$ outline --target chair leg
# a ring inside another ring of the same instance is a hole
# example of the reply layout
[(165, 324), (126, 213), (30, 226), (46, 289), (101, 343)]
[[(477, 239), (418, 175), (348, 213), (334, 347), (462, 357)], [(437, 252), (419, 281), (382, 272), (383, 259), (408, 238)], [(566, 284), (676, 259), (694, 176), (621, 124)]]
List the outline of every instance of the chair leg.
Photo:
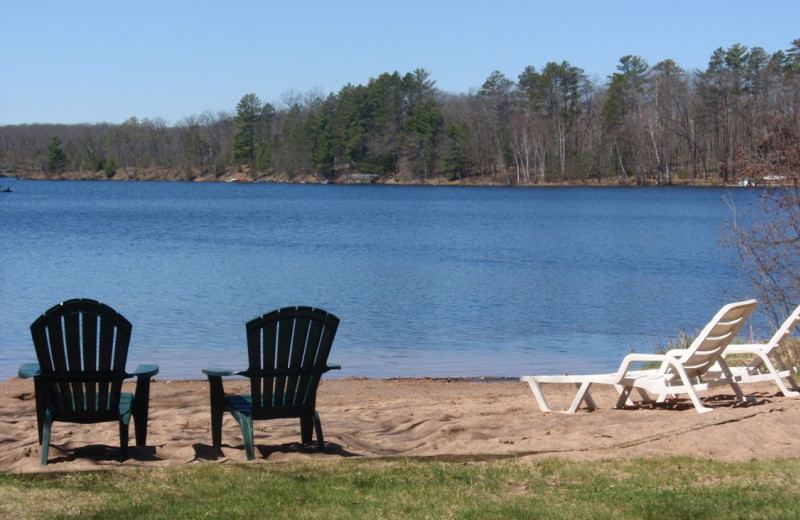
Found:
[(321, 423), (321, 421), (318, 414), (315, 409), (314, 414), (314, 421), (316, 432), (317, 437), (318, 447), (320, 451), (324, 451), (324, 441)]
[[(718, 363), (723, 373), (727, 379), (736, 396), (737, 400), (741, 402), (749, 402), (754, 403), (756, 399), (750, 396), (745, 396), (737, 382), (724, 358), (719, 358)], [(699, 401), (699, 398), (694, 397), (690, 394), (693, 402), (697, 405), (695, 401)], [(690, 390), (694, 390), (691, 387)], [(700, 412), (699, 408), (697, 412)]]
[(800, 389), (791, 374), (787, 375), (786, 379), (790, 382), (790, 386), (793, 388), (790, 390), (780, 377), (776, 373), (775, 378), (776, 382), (785, 397), (796, 397), (800, 396)]
[(48, 460), (48, 456), (50, 441), (52, 425), (53, 422), (51, 413), (47, 410), (42, 416), (41, 427), (41, 465), (46, 467)]
[[(632, 390), (631, 388), (625, 389), (625, 386), (620, 384), (613, 385), (620, 396), (625, 392), (626, 396), (625, 402), (618, 402), (615, 406), (615, 408), (621, 408), (624, 406), (634, 406), (637, 404), (631, 399), (630, 394)], [(639, 393), (644, 401), (650, 400), (649, 396), (642, 388), (638, 388)]]
[(596, 405), (589, 392), (592, 385), (591, 381), (590, 382), (575, 383), (575, 386), (578, 387), (578, 391), (569, 408), (566, 413), (574, 413), (581, 406), (581, 402), (585, 402), (588, 409), (592, 410), (596, 409)]
[(221, 434), (223, 415), (223, 410), (219, 407), (215, 407), (212, 402), (211, 413), (211, 423), (212, 445), (216, 448), (221, 448)]
[(129, 420), (126, 422), (123, 418), (119, 422), (120, 444), (121, 452), (120, 456), (122, 461), (125, 461), (128, 457), (129, 433)]
[(533, 394), (542, 412), (551, 412), (552, 410), (549, 405), (540, 386), (540, 384), (534, 377), (530, 376), (525, 376), (520, 379), (528, 383)]
[(317, 439), (317, 446), (320, 451), (324, 451), (324, 440), (319, 415), (315, 410), (312, 416), (304, 416), (300, 418), (301, 430), (301, 441), (303, 445), (311, 444), (313, 440), (313, 435), (315, 432)]
[(150, 381), (148, 377), (147, 379), (137, 380), (136, 394), (134, 398), (133, 409), (134, 423), (136, 442), (136, 446), (145, 446), (146, 442), (148, 419), (148, 414), (150, 387)]
[(254, 443), (253, 420), (251, 416), (232, 412), (235, 418), (239, 424), (241, 429), (246, 452), (247, 460), (255, 460), (254, 447)]
[(209, 376), (210, 399), (211, 419), (211, 423), (212, 445), (217, 448), (221, 448), (221, 433), (223, 416), (225, 409), (225, 400), (221, 377), (213, 376)]
[(620, 409), (627, 405), (628, 403), (633, 404), (633, 403), (630, 399), (630, 395), (633, 389), (631, 385), (617, 385), (616, 387), (620, 395), (615, 405), (615, 409)]
[(300, 416), (301, 436), (301, 443), (304, 445), (310, 444), (312, 441), (314, 422), (314, 418), (311, 416)]
[[(773, 364), (768, 362), (769, 363), (765, 363), (769, 371), (777, 385), (785, 397), (796, 397), (800, 396), (800, 388), (792, 376), (791, 371), (786, 370), (782, 365), (781, 369), (787, 373), (786, 377), (791, 387), (791, 391), (784, 382)], [(768, 357), (766, 361), (769, 361)]]
[(35, 387), (37, 424), (39, 443), (42, 444), (43, 440), (43, 427), (45, 414), (47, 413), (48, 407), (46, 397), (48, 393), (47, 386), (39, 377), (34, 378)]
[(577, 411), (582, 403), (586, 404), (587, 409), (592, 410), (596, 409), (596, 404), (589, 392), (593, 382), (589, 381), (571, 381), (578, 390), (570, 406), (565, 410), (553, 410), (548, 403), (543, 391), (542, 386), (549, 383), (560, 383), (558, 384), (570, 383), (570, 381), (553, 381), (549, 380), (543, 381), (534, 376), (524, 376), (519, 379), (528, 383), (531, 390), (542, 412), (551, 412), (555, 411), (563, 413), (573, 413)]
[[(696, 409), (698, 413), (705, 413), (712, 412), (715, 408), (708, 407), (703, 404), (693, 387), (688, 387), (686, 392)], [(738, 390), (738, 385), (733, 388)], [(741, 392), (741, 390), (738, 391)]]

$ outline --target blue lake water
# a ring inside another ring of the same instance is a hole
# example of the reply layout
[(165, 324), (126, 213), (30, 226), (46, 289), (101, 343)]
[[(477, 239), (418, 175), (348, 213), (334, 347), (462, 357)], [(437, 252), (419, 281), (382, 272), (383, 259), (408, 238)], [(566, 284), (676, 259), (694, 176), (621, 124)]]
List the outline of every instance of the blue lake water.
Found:
[(732, 253), (719, 245), (720, 229), (730, 212), (723, 198), (732, 195), (745, 203), (755, 192), (705, 188), (481, 188), (252, 184), (0, 181), (14, 191), (0, 196), (0, 379), (14, 376), (20, 363), (35, 360), (28, 325), (52, 304), (75, 297), (91, 297), (113, 306), (134, 324), (129, 364), (158, 363), (162, 379), (199, 378), (205, 366), (246, 367), (244, 322), (277, 307), (301, 304), (322, 307), (342, 318), (330, 361), (344, 367), (330, 377), (439, 377), (462, 376), (513, 377), (523, 374), (610, 371), (628, 351), (649, 352), (684, 332), (698, 331), (725, 302), (753, 297), (732, 264)]

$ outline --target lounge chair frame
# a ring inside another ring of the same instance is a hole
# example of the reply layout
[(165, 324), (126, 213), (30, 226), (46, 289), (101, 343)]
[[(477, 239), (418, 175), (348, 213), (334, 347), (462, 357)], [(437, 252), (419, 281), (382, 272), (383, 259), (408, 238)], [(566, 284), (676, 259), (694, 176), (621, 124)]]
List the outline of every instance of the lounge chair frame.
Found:
[[(596, 403), (589, 392), (593, 384), (613, 385), (620, 395), (614, 408), (619, 408), (632, 403), (631, 394), (636, 389), (644, 401), (652, 401), (648, 393), (658, 394), (656, 402), (664, 402), (669, 395), (687, 394), (699, 414), (709, 412), (714, 409), (704, 405), (700, 399), (697, 392), (720, 386), (730, 386), (739, 401), (746, 400), (722, 354), (757, 304), (756, 299), (725, 305), (703, 329), (688, 348), (671, 350), (663, 354), (630, 354), (626, 355), (616, 373), (591, 375), (535, 376), (522, 376), (520, 380), (528, 383), (541, 410), (545, 412), (558, 411), (574, 414), (584, 402), (588, 409), (596, 409)], [(574, 384), (579, 390), (567, 410), (553, 410), (548, 403), (542, 388), (544, 384), (566, 384)], [(643, 362), (660, 363), (659, 368), (635, 370), (634, 367)], [(716, 367), (715, 374), (708, 375), (712, 367)]]
[[(765, 344), (730, 344), (723, 352), (722, 357), (727, 361), (728, 356), (739, 355), (750, 355), (753, 359), (745, 366), (731, 366), (730, 370), (740, 384), (773, 381), (785, 397), (800, 397), (800, 388), (794, 378), (797, 373), (797, 367), (787, 367), (780, 355), (779, 351), (791, 336), (800, 322), (800, 306), (799, 304)], [(722, 367), (714, 367), (712, 371), (720, 369)]]

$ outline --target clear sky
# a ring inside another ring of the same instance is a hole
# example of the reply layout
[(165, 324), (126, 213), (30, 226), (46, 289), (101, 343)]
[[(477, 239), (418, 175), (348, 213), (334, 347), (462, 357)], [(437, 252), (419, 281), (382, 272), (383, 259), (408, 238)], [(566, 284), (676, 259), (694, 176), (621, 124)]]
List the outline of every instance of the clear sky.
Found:
[(646, 59), (651, 66), (669, 57), (686, 70), (704, 69), (713, 50), (737, 43), (762, 47), (769, 53), (787, 49), (800, 35), (800, 0), (509, 0), (505, 1), (439, 0), (123, 0), (0, 0), (0, 125), (38, 123), (120, 123), (131, 117), (162, 119), (170, 126), (207, 111), (233, 111), (242, 96), (251, 92), (280, 109), (288, 94), (319, 91), (325, 95), (338, 91), (347, 84), (363, 84), (385, 72), (407, 73), (417, 68), (426, 69), (441, 90), (463, 94), (479, 88), (495, 69), (514, 81), (528, 64), (540, 69), (549, 61), (567, 61), (601, 83), (615, 70), (620, 57), (633, 53)]

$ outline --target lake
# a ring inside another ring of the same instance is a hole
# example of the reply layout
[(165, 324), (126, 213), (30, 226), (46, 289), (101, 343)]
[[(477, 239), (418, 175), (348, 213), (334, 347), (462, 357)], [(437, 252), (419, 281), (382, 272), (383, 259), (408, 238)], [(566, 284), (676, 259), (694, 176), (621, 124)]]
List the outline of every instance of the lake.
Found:
[(35, 360), (28, 327), (48, 307), (69, 298), (88, 297), (108, 303), (134, 323), (129, 369), (141, 362), (161, 365), (160, 379), (199, 378), (203, 367), (246, 368), (244, 322), (275, 308), (290, 305), (319, 306), (339, 316), (341, 323), (329, 362), (343, 365), (332, 377), (514, 377), (524, 374), (604, 372), (616, 369), (622, 357), (630, 351), (649, 352), (684, 333), (697, 332), (724, 303), (755, 296), (733, 266), (733, 253), (719, 245), (720, 230), (730, 213), (725, 197), (746, 203), (758, 192), (717, 188), (529, 188), (306, 185), (217, 183), (22, 181), (2, 179), (0, 184), (13, 192), (0, 194), (0, 381), (15, 375), (21, 363)]

